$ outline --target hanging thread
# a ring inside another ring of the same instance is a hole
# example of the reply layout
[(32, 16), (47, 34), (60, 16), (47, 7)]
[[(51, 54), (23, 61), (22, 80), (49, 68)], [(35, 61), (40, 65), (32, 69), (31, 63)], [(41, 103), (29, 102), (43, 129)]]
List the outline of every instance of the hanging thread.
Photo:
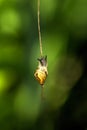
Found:
[(38, 8), (37, 12), (38, 20), (38, 28), (39, 38), (40, 50), (41, 58), (43, 56), (42, 45), (41, 33), (40, 24), (40, 0), (38, 0), (38, 6), (37, 4)]

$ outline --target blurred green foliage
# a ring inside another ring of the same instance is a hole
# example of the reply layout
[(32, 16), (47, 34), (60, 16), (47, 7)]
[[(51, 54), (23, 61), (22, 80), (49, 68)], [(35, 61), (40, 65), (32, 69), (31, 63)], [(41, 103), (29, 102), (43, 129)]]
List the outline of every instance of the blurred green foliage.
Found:
[(37, 81), (35, 80), (34, 76), (34, 72), (38, 65), (37, 58), (40, 57), (39, 44), (38, 38), (37, 19), (37, 0), (0, 0), (0, 130), (30, 130), (28, 129), (53, 130), (57, 129), (61, 130), (66, 128), (70, 130), (76, 128), (75, 126), (78, 126), (78, 128), (87, 129), (87, 126), (85, 125), (87, 118), (87, 78), (86, 69), (87, 45), (86, 47), (87, 41), (87, 0), (67, 0), (63, 1), (59, 0), (41, 0), (40, 14), (42, 39), (44, 55), (47, 55), (48, 59), (48, 70), (49, 74), (46, 81), (44, 88), (44, 92), (45, 98), (43, 101), (41, 98), (41, 88)]

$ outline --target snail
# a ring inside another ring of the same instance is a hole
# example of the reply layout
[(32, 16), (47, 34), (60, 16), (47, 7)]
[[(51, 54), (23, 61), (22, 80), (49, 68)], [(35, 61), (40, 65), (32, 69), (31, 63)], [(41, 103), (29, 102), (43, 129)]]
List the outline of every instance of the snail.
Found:
[(39, 62), (38, 68), (36, 70), (34, 74), (34, 75), (36, 79), (40, 84), (41, 85), (43, 86), (47, 77), (48, 73), (47, 66), (47, 56), (43, 57), (45, 56), (41, 57), (39, 60), (39, 58), (37, 59)]

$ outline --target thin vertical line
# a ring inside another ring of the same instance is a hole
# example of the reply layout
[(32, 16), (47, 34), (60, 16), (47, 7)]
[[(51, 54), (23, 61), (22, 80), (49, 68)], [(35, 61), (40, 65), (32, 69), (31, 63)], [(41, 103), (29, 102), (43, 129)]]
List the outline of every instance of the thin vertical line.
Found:
[(40, 23), (40, 0), (38, 0), (38, 9), (37, 13), (38, 17), (38, 27), (39, 39), (40, 48), (40, 52), (41, 56), (43, 55), (42, 46), (41, 34)]

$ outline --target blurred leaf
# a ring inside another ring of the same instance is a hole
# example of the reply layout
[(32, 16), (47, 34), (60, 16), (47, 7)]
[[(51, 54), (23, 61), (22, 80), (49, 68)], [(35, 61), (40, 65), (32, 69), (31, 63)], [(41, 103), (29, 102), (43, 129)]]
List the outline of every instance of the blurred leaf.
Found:
[(9, 8), (8, 8), (4, 10), (1, 15), (1, 31), (5, 33), (16, 34), (21, 25), (20, 17), (17, 11)]
[(0, 69), (0, 94), (2, 94), (8, 90), (9, 90), (9, 89), (15, 82), (17, 77), (15, 76), (17, 76), (15, 72), (13, 70), (9, 69)]
[(28, 88), (28, 86), (22, 84), (22, 85), (17, 94), (15, 100), (15, 105), (14, 103), (15, 109), (17, 112), (19, 116), (25, 120), (26, 119), (30, 119), (28, 120), (33, 121), (37, 119), (40, 111), (40, 96), (38, 94), (40, 93), (36, 92), (35, 94), (32, 90), (33, 89)]

